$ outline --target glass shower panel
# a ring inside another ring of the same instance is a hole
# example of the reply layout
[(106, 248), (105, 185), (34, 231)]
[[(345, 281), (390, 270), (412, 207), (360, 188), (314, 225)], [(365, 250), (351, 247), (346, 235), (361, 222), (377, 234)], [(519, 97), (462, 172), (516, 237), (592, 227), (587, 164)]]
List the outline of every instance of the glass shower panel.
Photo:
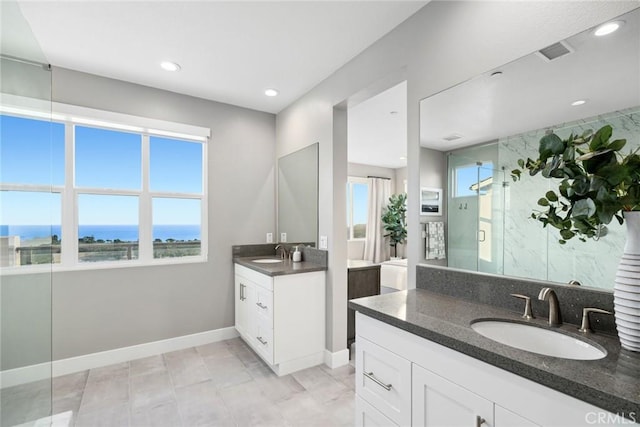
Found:
[(448, 266), (461, 269), (491, 273), (503, 273), (504, 257), (503, 249), (505, 193), (504, 171), (493, 169), (491, 163), (483, 164), (467, 157), (451, 155), (447, 158), (449, 163), (448, 222)]
[(448, 155), (448, 174), (449, 190), (447, 194), (447, 210), (448, 232), (447, 236), (448, 256), (448, 266), (467, 270), (478, 271), (478, 204), (477, 189), (478, 177), (478, 166), (474, 160), (462, 156)]
[[(0, 426), (45, 425), (66, 425), (62, 419), (70, 414), (52, 418), (52, 262), (56, 257), (53, 251), (53, 222), (59, 222), (60, 208), (59, 194), (54, 194), (51, 172), (54, 168), (51, 120), (51, 72), (36, 40), (16, 1), (8, 0), (0, 2), (0, 114), (6, 118), (37, 118), (47, 129), (35, 136), (30, 127), (0, 126), (0, 156), (2, 163), (0, 170), (0, 313)], [(28, 162), (36, 169), (29, 177), (38, 176), (39, 183), (26, 182), (21, 175), (12, 173), (20, 162), (14, 157), (28, 149), (37, 146), (37, 162)], [(36, 251), (38, 256), (25, 256)], [(23, 200), (38, 200), (28, 204)]]
[(478, 206), (478, 250), (477, 271), (489, 273), (503, 273), (503, 243), (504, 181), (504, 172), (485, 167), (479, 165), (477, 190)]

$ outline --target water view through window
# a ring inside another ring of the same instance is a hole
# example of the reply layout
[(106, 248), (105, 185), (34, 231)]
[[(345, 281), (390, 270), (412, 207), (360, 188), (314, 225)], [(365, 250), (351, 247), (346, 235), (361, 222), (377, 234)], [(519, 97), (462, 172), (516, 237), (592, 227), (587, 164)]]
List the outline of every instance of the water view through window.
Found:
[[(71, 122), (55, 122), (33, 118), (16, 117), (3, 114), (0, 118), (1, 131), (0, 148), (0, 186), (0, 267), (15, 267), (34, 264), (66, 264), (128, 261), (197, 256), (203, 253), (201, 241), (203, 219), (204, 145), (199, 141), (156, 137), (142, 133), (76, 125)], [(71, 163), (65, 164), (65, 133), (73, 136)], [(140, 245), (141, 230), (149, 239), (145, 245)], [(69, 178), (73, 177), (73, 186), (66, 188)]]

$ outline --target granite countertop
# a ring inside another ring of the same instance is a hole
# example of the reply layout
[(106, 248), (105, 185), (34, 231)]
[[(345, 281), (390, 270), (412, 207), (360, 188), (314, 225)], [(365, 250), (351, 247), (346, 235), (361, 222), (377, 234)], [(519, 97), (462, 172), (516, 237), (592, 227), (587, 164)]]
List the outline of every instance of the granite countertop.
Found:
[(255, 256), (251, 257), (238, 257), (233, 259), (233, 262), (268, 276), (275, 276), (305, 273), (317, 271), (326, 271), (328, 267), (308, 261), (294, 262), (288, 259), (278, 263), (258, 263), (252, 262), (258, 259), (275, 259), (275, 256)]
[[(476, 319), (505, 319), (519, 322), (523, 320), (518, 314), (501, 308), (472, 302), (420, 289), (350, 300), (349, 307), (371, 317), (457, 351), (561, 392), (611, 412), (619, 414), (640, 414), (640, 354), (621, 349), (617, 338), (607, 335), (594, 333), (583, 337), (604, 347), (608, 353), (606, 357), (599, 360), (583, 361), (564, 359), (536, 354), (498, 343), (475, 332), (469, 325)], [(552, 329), (577, 335), (577, 325), (565, 324), (558, 328)], [(545, 319), (534, 319), (529, 322), (548, 327)]]

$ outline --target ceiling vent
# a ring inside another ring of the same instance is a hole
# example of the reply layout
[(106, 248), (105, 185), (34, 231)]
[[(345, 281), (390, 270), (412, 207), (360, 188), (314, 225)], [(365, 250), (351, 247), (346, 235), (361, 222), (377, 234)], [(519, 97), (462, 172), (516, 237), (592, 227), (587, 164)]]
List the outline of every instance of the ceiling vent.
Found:
[(556, 59), (571, 53), (575, 50), (565, 41), (561, 41), (540, 50), (536, 52), (540, 56), (547, 62), (552, 61)]
[(455, 134), (452, 134), (443, 138), (445, 141), (449, 141), (449, 142), (462, 138), (462, 135), (454, 133)]

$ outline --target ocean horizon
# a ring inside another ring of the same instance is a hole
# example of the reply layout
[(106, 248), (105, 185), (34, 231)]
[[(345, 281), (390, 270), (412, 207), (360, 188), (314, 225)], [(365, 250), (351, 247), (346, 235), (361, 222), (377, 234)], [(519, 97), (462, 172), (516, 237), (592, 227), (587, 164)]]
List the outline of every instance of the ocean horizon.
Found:
[[(122, 241), (137, 241), (139, 233), (137, 225), (80, 225), (78, 236), (80, 238), (93, 236), (95, 240), (113, 240), (118, 239)], [(0, 225), (0, 237), (13, 236), (20, 236), (21, 240), (29, 240), (47, 238), (56, 234), (61, 240), (61, 225)], [(160, 239), (164, 241), (168, 239), (181, 240), (200, 240), (200, 225), (155, 225), (153, 228), (153, 239)]]

